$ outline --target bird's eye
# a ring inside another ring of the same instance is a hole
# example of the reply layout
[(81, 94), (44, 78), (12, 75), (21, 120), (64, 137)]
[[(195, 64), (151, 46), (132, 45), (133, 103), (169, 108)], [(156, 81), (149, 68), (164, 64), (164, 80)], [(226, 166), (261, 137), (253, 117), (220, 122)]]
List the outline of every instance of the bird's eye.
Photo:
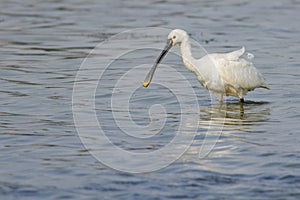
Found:
[(176, 39), (176, 36), (174, 34), (173, 39)]

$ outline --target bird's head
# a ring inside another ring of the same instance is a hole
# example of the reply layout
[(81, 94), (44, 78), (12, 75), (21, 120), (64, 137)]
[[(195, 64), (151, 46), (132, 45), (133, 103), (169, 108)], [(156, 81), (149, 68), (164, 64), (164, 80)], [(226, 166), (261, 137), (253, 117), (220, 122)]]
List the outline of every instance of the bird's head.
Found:
[(181, 45), (180, 44), (184, 41), (187, 41), (188, 39), (188, 35), (184, 30), (178, 29), (174, 29), (169, 33), (167, 43), (165, 47), (158, 58), (157, 59), (153, 66), (148, 73), (143, 83), (144, 88), (145, 87), (148, 87), (153, 77), (155, 71), (157, 67), (161, 61), (171, 48), (173, 46), (177, 44)]
[(171, 40), (172, 42), (172, 44), (173, 46), (177, 44), (181, 44), (183, 41), (188, 39), (188, 33), (187, 35), (186, 31), (179, 29), (175, 29), (171, 31), (168, 36), (168, 40)]

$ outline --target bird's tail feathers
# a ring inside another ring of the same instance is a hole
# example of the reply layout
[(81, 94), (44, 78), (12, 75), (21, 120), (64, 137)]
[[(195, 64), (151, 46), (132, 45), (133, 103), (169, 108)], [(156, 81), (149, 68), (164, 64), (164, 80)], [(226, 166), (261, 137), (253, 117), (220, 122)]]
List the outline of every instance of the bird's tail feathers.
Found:
[(268, 84), (267, 83), (263, 83), (260, 87), (260, 88), (264, 88), (270, 90), (270, 88)]

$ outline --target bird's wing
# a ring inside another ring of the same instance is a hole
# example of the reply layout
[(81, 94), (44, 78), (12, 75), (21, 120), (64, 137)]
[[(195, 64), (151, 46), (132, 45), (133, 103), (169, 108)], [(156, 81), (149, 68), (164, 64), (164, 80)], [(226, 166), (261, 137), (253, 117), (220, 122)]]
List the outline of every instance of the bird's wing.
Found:
[(226, 60), (234, 61), (238, 60), (245, 52), (245, 48), (243, 46), (241, 49), (228, 53), (224, 54), (224, 56), (228, 59)]
[(245, 51), (245, 48), (240, 49), (240, 50), (225, 54), (215, 54), (213, 59), (219, 72), (219, 74), (223, 81), (224, 85), (228, 85), (237, 89), (252, 90), (258, 87), (262, 87), (266, 84), (265, 80), (260, 73), (255, 67), (252, 62), (249, 61), (242, 58), (241, 57)]

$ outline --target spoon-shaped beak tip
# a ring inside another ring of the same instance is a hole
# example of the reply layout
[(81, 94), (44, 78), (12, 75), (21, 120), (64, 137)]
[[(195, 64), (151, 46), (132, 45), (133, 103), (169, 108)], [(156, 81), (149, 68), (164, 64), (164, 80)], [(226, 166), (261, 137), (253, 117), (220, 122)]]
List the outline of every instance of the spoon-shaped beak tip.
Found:
[(147, 88), (149, 84), (149, 82), (143, 82), (143, 87)]

